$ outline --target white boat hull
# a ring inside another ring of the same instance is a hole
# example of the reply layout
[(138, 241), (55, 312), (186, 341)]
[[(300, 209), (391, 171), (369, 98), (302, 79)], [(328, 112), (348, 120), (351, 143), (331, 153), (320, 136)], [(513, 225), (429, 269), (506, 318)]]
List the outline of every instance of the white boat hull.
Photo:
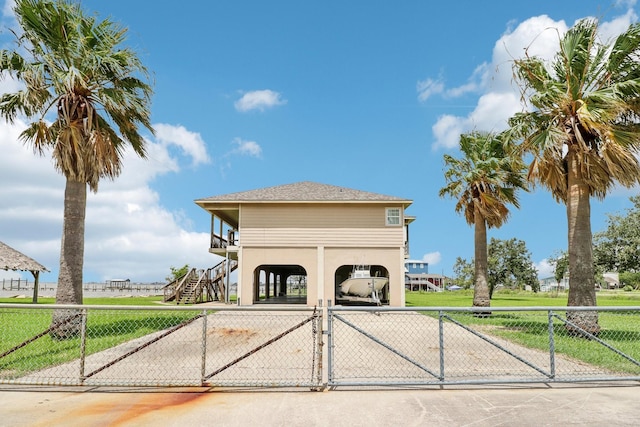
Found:
[(356, 278), (350, 278), (341, 283), (340, 290), (343, 295), (349, 295), (361, 297), (370, 297), (375, 293), (372, 291), (378, 292), (384, 288), (388, 283), (388, 278), (384, 277), (358, 277)]

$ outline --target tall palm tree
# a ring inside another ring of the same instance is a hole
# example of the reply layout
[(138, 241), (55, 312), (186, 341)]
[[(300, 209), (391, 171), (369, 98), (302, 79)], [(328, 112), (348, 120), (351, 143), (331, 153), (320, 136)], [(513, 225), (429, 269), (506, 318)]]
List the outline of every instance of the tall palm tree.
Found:
[(124, 150), (128, 144), (141, 157), (145, 157), (145, 142), (138, 129), (143, 126), (153, 133), (150, 118), (151, 85), (145, 80), (150, 76), (133, 50), (122, 46), (127, 30), (107, 19), (99, 21), (95, 16), (85, 16), (79, 5), (62, 0), (16, 0), (14, 11), (22, 32), (16, 35), (18, 49), (0, 51), (0, 70), (7, 72), (23, 83), (23, 88), (14, 93), (5, 93), (0, 99), (0, 114), (12, 122), (19, 116), (24, 116), (31, 122), (20, 138), (40, 154), (51, 151), (56, 169), (65, 176), (64, 220), (60, 258), (60, 267), (56, 297), (57, 303), (82, 304), (83, 261), (84, 257), (84, 232), (87, 184), (91, 191), (97, 192), (99, 180), (106, 177), (113, 179), (120, 174)]
[(463, 157), (458, 159), (448, 155), (444, 155), (446, 185), (439, 192), (440, 197), (448, 196), (457, 199), (455, 211), (463, 214), (468, 224), (474, 226), (475, 279), (473, 307), (490, 307), (490, 297), (487, 273), (488, 269), (487, 250), (487, 227), (500, 227), (507, 219), (509, 214), (508, 203), (518, 207), (517, 189), (528, 190), (524, 173), (525, 168), (520, 157), (513, 156), (510, 147), (504, 144), (502, 136), (492, 133), (475, 131), (460, 136), (460, 149)]
[[(626, 31), (608, 43), (600, 42), (598, 31), (598, 20), (584, 19), (575, 24), (559, 41), (559, 50), (549, 65), (541, 58), (527, 56), (514, 62), (514, 73), (532, 108), (528, 111), (517, 114), (510, 119), (512, 137), (521, 138), (523, 150), (534, 155), (529, 170), (529, 178), (548, 188), (555, 199), (565, 204), (568, 224), (569, 287), (568, 306), (596, 306), (590, 215), (590, 197), (603, 199), (616, 182), (626, 187), (630, 187), (640, 182), (640, 165), (636, 156), (640, 145), (640, 24), (631, 25)], [(584, 331), (595, 334), (599, 332), (597, 312), (573, 310), (567, 313), (569, 321)]]

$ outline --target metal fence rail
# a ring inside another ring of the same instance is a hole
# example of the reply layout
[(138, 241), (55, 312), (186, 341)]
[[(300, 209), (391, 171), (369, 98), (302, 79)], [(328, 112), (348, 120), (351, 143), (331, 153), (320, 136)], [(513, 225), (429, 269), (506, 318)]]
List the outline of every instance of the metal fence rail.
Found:
[[(489, 317), (481, 309), (444, 307), (438, 308), (361, 308), (336, 306), (328, 308), (329, 340), (328, 385), (332, 387), (343, 386), (369, 386), (572, 382), (626, 380), (640, 380), (640, 307), (596, 307), (602, 331), (596, 336), (587, 333), (576, 333), (576, 326), (566, 319), (566, 308), (556, 307), (491, 308)], [(594, 311), (593, 307), (575, 308), (571, 311)]]
[(490, 308), (490, 315), (483, 309), (440, 307), (397, 308), (329, 306), (322, 311), (304, 307), (161, 306), (155, 307), (0, 304), (0, 384), (67, 385), (259, 387), (293, 387), (317, 389), (322, 387), (534, 383), (629, 380), (640, 381), (640, 307), (572, 307), (571, 311), (597, 311), (601, 331), (596, 335), (578, 331), (566, 315), (567, 307)]
[(293, 309), (221, 307), (221, 309), (196, 307), (56, 306), (0, 304), (0, 384), (88, 385), (153, 386), (247, 386), (266, 387), (302, 386), (315, 387), (321, 382), (317, 343), (322, 331), (320, 314), (311, 309), (301, 308)]

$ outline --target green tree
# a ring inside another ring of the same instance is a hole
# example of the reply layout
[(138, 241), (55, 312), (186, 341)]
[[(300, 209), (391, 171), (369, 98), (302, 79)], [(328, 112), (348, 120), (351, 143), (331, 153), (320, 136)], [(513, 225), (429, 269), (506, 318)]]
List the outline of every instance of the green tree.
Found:
[(453, 271), (455, 275), (455, 279), (454, 280), (455, 284), (466, 289), (470, 289), (474, 282), (474, 266), (473, 261), (470, 263), (466, 260), (460, 257), (457, 257), (453, 267)]
[[(528, 56), (514, 61), (514, 73), (523, 91), (523, 99), (528, 98), (532, 108), (528, 111), (517, 114), (509, 120), (512, 136), (522, 139), (521, 149), (533, 156), (529, 171), (530, 179), (547, 187), (556, 200), (565, 204), (568, 224), (569, 289), (568, 306), (596, 306), (590, 215), (590, 197), (603, 199), (616, 182), (628, 188), (640, 182), (640, 165), (635, 155), (640, 147), (639, 101), (640, 87), (640, 24), (634, 24), (609, 43), (600, 42), (597, 19), (585, 19), (578, 22), (559, 39), (559, 50), (550, 64), (541, 58)], [(599, 330), (597, 311), (568, 311), (569, 320), (583, 330), (596, 334)]]
[(633, 273), (640, 272), (640, 196), (634, 196), (630, 197), (634, 207), (627, 209), (626, 214), (608, 214), (606, 230), (594, 234), (593, 251), (596, 265), (600, 267), (602, 271), (627, 272)]
[(169, 276), (167, 276), (165, 280), (168, 282), (172, 282), (182, 277), (188, 273), (190, 269), (189, 265), (185, 264), (184, 266), (178, 268), (176, 267), (170, 267), (171, 272)]
[(460, 136), (460, 147), (463, 157), (458, 159), (448, 155), (444, 155), (446, 185), (439, 192), (440, 197), (448, 196), (457, 200), (455, 211), (463, 214), (468, 224), (474, 226), (474, 263), (475, 267), (473, 307), (490, 307), (490, 299), (487, 275), (487, 227), (500, 227), (507, 219), (509, 214), (508, 203), (518, 207), (517, 189), (526, 189), (526, 181), (523, 174), (524, 166), (520, 158), (514, 156), (509, 146), (504, 143), (501, 135), (485, 132), (472, 132)]
[(568, 272), (568, 256), (566, 251), (555, 252), (549, 259), (549, 263), (554, 267), (554, 277), (557, 283), (560, 283)]
[(14, 10), (22, 33), (17, 35), (17, 50), (0, 50), (0, 70), (20, 80), (25, 87), (14, 93), (5, 93), (0, 99), (0, 114), (12, 123), (19, 114), (31, 122), (19, 137), (40, 154), (51, 151), (55, 167), (66, 179), (60, 263), (56, 302), (63, 304), (82, 304), (82, 298), (86, 198), (87, 186), (96, 193), (100, 178), (114, 178), (120, 174), (123, 153), (128, 144), (140, 157), (145, 157), (145, 141), (138, 129), (143, 126), (153, 133), (150, 118), (151, 87), (144, 79), (149, 75), (133, 50), (122, 46), (127, 30), (107, 19), (100, 21), (94, 16), (87, 16), (78, 4), (60, 0), (16, 0)]
[(488, 248), (488, 273), (490, 293), (491, 296), (498, 285), (513, 289), (519, 289), (524, 290), (529, 285), (534, 292), (539, 292), (539, 282), (537, 278), (537, 272), (531, 260), (531, 254), (527, 248), (525, 242), (514, 238), (506, 240), (491, 238)]
[(635, 289), (640, 289), (640, 272), (623, 272), (619, 274), (619, 278), (622, 286), (630, 286)]

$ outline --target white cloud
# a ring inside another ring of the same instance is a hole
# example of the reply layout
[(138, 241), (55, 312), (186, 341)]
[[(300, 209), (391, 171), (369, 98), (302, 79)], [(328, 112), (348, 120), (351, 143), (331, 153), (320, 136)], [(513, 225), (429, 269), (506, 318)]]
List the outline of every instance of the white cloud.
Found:
[(435, 137), (435, 141), (433, 145), (433, 149), (436, 149), (440, 147), (449, 148), (458, 147), (459, 135), (471, 127), (468, 124), (469, 120), (451, 115), (441, 115), (431, 129)]
[[(526, 54), (552, 60), (558, 47), (558, 41), (568, 29), (568, 25), (562, 20), (556, 21), (545, 15), (527, 19), (513, 28), (508, 28), (495, 44), (490, 62), (481, 64), (476, 68), (467, 82), (459, 87), (447, 88), (440, 84), (437, 89), (427, 92), (429, 96), (438, 93), (445, 97), (456, 97), (474, 91), (480, 92), (476, 107), (466, 116), (442, 115), (432, 127), (434, 138), (433, 149), (457, 147), (460, 134), (476, 129), (481, 130), (499, 131), (507, 127), (507, 119), (522, 109), (520, 90), (513, 80), (512, 65), (514, 59), (522, 57)], [(636, 22), (638, 17), (632, 8), (636, 1), (618, 3), (629, 7), (626, 13), (606, 22), (600, 22), (600, 35), (605, 41), (625, 30), (632, 22)], [(419, 99), (423, 101), (422, 94), (419, 90)], [(429, 78), (423, 82), (431, 82)]]
[(445, 98), (456, 98), (466, 94), (478, 91), (481, 87), (481, 82), (485, 73), (486, 65), (482, 63), (473, 73), (468, 82), (460, 86), (451, 88), (446, 88), (442, 78), (435, 80), (428, 78), (417, 83), (416, 87), (418, 94), (418, 100), (423, 102), (435, 95), (441, 95)]
[[(162, 281), (169, 273), (169, 267), (187, 264), (201, 268), (213, 266), (219, 259), (209, 253), (209, 230), (193, 231), (183, 212), (173, 212), (163, 207), (160, 195), (149, 185), (158, 175), (179, 172), (179, 160), (170, 154), (169, 146), (178, 145), (197, 163), (196, 158), (208, 158), (205, 147), (198, 135), (179, 126), (161, 125), (158, 141), (147, 140), (148, 159), (141, 159), (130, 149), (124, 152), (122, 174), (114, 181), (102, 180), (97, 194), (88, 193), (85, 232), (85, 256), (84, 271), (85, 281), (100, 281), (124, 276), (134, 281)], [(54, 169), (49, 155), (35, 156), (31, 149), (18, 141), (18, 135), (26, 125), (18, 120), (13, 126), (0, 121), (0, 185), (0, 240), (30, 256), (53, 272), (43, 274), (41, 281), (57, 281), (65, 179)]]
[(266, 109), (280, 105), (284, 105), (287, 101), (283, 99), (280, 93), (268, 89), (266, 90), (258, 90), (244, 93), (242, 97), (234, 103), (236, 110), (243, 112), (254, 110), (264, 111)]
[(536, 269), (538, 273), (538, 277), (541, 278), (553, 277), (555, 273), (555, 269), (553, 265), (549, 263), (548, 259), (544, 259), (537, 263), (534, 263), (534, 268)]
[(611, 21), (602, 23), (599, 28), (600, 34), (604, 42), (611, 39), (626, 30), (630, 25), (638, 20), (638, 16), (632, 8), (635, 1), (629, 1), (629, 8), (627, 12), (623, 15), (617, 17)]
[(427, 253), (422, 257), (422, 261), (426, 262), (431, 266), (437, 265), (441, 261), (442, 257), (440, 252), (436, 251), (436, 252)]
[(435, 139), (433, 149), (457, 147), (460, 134), (476, 129), (480, 130), (499, 131), (506, 127), (508, 118), (521, 109), (520, 94), (519, 90), (512, 81), (512, 72), (511, 65), (514, 58), (522, 57), (526, 51), (531, 55), (551, 58), (557, 46), (559, 34), (567, 30), (563, 21), (554, 21), (545, 15), (525, 20), (514, 29), (507, 31), (494, 45), (492, 62), (479, 65), (474, 71), (467, 84), (454, 89), (445, 89), (445, 93), (455, 97), (473, 90), (482, 91), (475, 107), (467, 116), (444, 115), (439, 118), (432, 128)]
[(210, 163), (210, 159), (206, 150), (206, 144), (198, 133), (189, 131), (184, 127), (165, 124), (154, 124), (153, 126), (156, 132), (156, 138), (158, 142), (166, 146), (174, 145), (180, 148), (186, 156), (191, 157), (193, 165)]
[(253, 141), (244, 140), (236, 136), (232, 142), (238, 147), (232, 151), (238, 153), (242, 155), (247, 155), (253, 157), (261, 157), (262, 151), (261, 147), (257, 142)]
[(422, 81), (418, 81), (416, 88), (418, 92), (418, 99), (423, 102), (435, 94), (441, 94), (444, 90), (444, 83), (439, 80), (434, 80), (429, 78)]
[(13, 30), (19, 33), (20, 31), (17, 24), (15, 17), (14, 9), (15, 5), (15, 0), (5, 0), (4, 4), (2, 8), (2, 18), (3, 24), (9, 27)]

